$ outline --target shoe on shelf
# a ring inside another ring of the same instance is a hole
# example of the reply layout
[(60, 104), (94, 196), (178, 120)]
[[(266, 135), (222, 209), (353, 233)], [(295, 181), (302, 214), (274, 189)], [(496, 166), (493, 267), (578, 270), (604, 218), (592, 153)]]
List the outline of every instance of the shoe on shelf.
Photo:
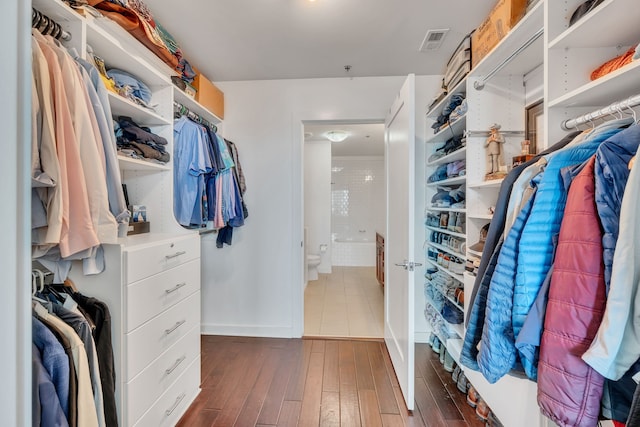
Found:
[(486, 421), (485, 424), (486, 427), (504, 427), (502, 423), (499, 420), (493, 411), (489, 410), (489, 413)]
[(458, 381), (459, 375), (461, 371), (461, 369), (459, 365), (455, 364), (455, 367), (452, 374), (452, 378), (453, 382), (457, 383)]
[(486, 403), (482, 398), (478, 397), (476, 408), (476, 415), (482, 420), (486, 422), (488, 418), (490, 411), (489, 407)]
[(449, 372), (453, 372), (454, 368), (455, 362), (453, 358), (448, 351), (445, 351), (444, 366), (445, 371)]
[(459, 391), (464, 394), (467, 394), (469, 389), (470, 385), (463, 371), (461, 370), (459, 374), (458, 379), (456, 385)]
[(439, 359), (440, 363), (444, 365), (445, 361), (445, 356), (447, 352), (446, 347), (446, 345), (442, 344), (441, 345), (439, 356)]
[(439, 339), (440, 338), (435, 337), (433, 341), (432, 349), (434, 352), (439, 354), (441, 350), (442, 345)]
[(473, 386), (470, 386), (467, 393), (467, 402), (472, 408), (476, 408), (478, 404), (479, 399), (480, 399), (479, 395), (476, 390)]

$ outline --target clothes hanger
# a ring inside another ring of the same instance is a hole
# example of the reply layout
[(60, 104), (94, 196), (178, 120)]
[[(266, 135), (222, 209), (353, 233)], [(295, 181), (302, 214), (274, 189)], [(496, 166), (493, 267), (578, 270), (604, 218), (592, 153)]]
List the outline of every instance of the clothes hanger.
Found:
[(32, 300), (41, 304), (45, 304), (48, 302), (43, 299), (36, 295), (41, 292), (44, 288), (44, 275), (41, 270), (35, 268), (32, 272)]

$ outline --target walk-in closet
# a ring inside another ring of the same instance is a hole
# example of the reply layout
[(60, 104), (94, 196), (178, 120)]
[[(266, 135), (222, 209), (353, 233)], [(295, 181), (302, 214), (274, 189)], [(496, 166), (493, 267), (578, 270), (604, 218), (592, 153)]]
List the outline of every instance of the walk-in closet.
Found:
[[(640, 9), (633, 0), (487, 0), (455, 3), (304, 0), (265, 3), (248, 0), (177, 3), (171, 0), (9, 0), (0, 16), (0, 36), (3, 40), (1, 125), (3, 133), (0, 263), (7, 276), (0, 313), (3, 375), (0, 406), (6, 426), (390, 426), (640, 426), (640, 336), (636, 319), (640, 279), (639, 170), (635, 160), (640, 140)], [(332, 131), (354, 138), (357, 126), (376, 126), (384, 141), (370, 157), (331, 157), (331, 139), (324, 134), (329, 123)], [(362, 245), (374, 258), (363, 263), (334, 262), (338, 251)], [(358, 224), (346, 221), (357, 195), (369, 200)], [(334, 240), (331, 221), (343, 226), (345, 233)], [(356, 164), (359, 171), (344, 178), (337, 173)]]

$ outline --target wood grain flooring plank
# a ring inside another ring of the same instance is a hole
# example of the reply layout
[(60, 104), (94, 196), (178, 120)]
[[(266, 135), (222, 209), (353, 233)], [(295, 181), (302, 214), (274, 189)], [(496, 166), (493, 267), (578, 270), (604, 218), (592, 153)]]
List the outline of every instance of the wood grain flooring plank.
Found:
[(300, 425), (316, 426), (319, 422), (322, 394), (322, 384), (324, 361), (324, 353), (312, 352), (310, 357), (303, 397), (302, 401), (302, 405), (300, 413)]
[(353, 342), (354, 351), (357, 383), (358, 390), (375, 390), (375, 387), (367, 350), (367, 342)]
[(441, 387), (447, 392), (468, 426), (478, 427), (482, 427), (484, 424), (477, 416), (475, 412), (475, 408), (473, 408), (466, 402), (466, 394), (459, 391), (456, 384), (453, 380), (451, 374), (444, 369), (443, 365), (438, 362), (440, 361), (431, 361), (435, 371), (437, 373), (441, 383)]
[(299, 425), (299, 416), (301, 411), (301, 407), (302, 403), (299, 401), (284, 401), (282, 407), (278, 421), (277, 426), (280, 427), (295, 427)]
[(203, 409), (196, 412), (192, 412), (189, 417), (183, 417), (180, 421), (175, 427), (211, 427), (217, 418), (219, 411), (217, 410)]
[(369, 359), (379, 405), (381, 414), (400, 414), (398, 406), (396, 402), (395, 397), (390, 379), (389, 379), (382, 354), (383, 349), (381, 344), (376, 342), (367, 343)]
[(250, 426), (256, 424), (266, 398), (279, 363), (285, 355), (281, 348), (269, 346), (265, 359), (256, 381), (249, 391), (249, 393), (241, 409), (236, 421), (236, 425), (241, 426)]
[(382, 427), (382, 419), (378, 407), (377, 396), (374, 390), (363, 389), (358, 391), (362, 426), (369, 427)]
[(427, 364), (423, 372), (424, 383), (426, 383), (438, 406), (445, 420), (460, 420), (464, 419), (463, 417), (448, 391), (444, 388), (436, 369), (442, 366), (438, 360), (432, 360)]
[(292, 371), (291, 367), (302, 354), (302, 347), (298, 345), (295, 340), (289, 340), (287, 347), (283, 348), (284, 353), (276, 370), (265, 401), (260, 412), (257, 422), (260, 424), (273, 425), (277, 424), (278, 419), (284, 399), (285, 393), (291, 377)]
[(347, 387), (352, 390), (356, 390), (357, 380), (355, 365), (355, 355), (352, 341), (339, 341), (339, 375), (340, 389), (341, 393)]
[(339, 392), (322, 392), (322, 399), (320, 415), (320, 420), (319, 427), (340, 427), (340, 396)]
[[(229, 397), (237, 384), (237, 379), (241, 377), (246, 370), (246, 366), (249, 362), (249, 353), (246, 351), (240, 351), (234, 359), (228, 361), (225, 365), (221, 366), (219, 376), (215, 379), (215, 384), (213, 387), (207, 387), (207, 391), (209, 398), (204, 407), (208, 409), (223, 409)], [(212, 377), (212, 382), (214, 381)]]
[(422, 379), (417, 379), (415, 386), (415, 402), (421, 414), (426, 427), (444, 427), (448, 425), (446, 423), (430, 390)]
[(339, 345), (338, 341), (326, 341), (325, 351), (323, 381), (323, 391), (328, 392), (339, 392), (340, 388), (339, 351)]
[(265, 362), (265, 355), (268, 351), (266, 347), (257, 345), (251, 345), (247, 347), (247, 352), (250, 352), (244, 371), (233, 378), (236, 384), (232, 389), (230, 396), (226, 401), (214, 423), (213, 426), (217, 426), (226, 427), (234, 425), (250, 392), (254, 386)]
[(325, 349), (325, 345), (326, 341), (324, 340), (315, 339), (313, 340), (312, 341), (312, 352), (319, 352), (324, 353)]
[(298, 345), (300, 354), (295, 362), (289, 383), (285, 395), (285, 400), (293, 400), (302, 401), (309, 362), (311, 353), (312, 343), (310, 340), (299, 340)]
[(381, 414), (382, 422), (383, 427), (404, 427), (404, 421), (402, 416), (398, 414)]
[(341, 426), (358, 427), (361, 425), (360, 407), (357, 389), (356, 391), (350, 384), (341, 385), (340, 398), (340, 420)]

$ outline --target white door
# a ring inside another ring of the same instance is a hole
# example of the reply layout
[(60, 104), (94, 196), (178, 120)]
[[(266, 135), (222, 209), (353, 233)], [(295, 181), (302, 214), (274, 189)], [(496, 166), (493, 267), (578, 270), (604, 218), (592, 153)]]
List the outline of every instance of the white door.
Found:
[(385, 144), (387, 195), (387, 224), (385, 242), (385, 318), (384, 337), (408, 409), (413, 411), (414, 403), (414, 237), (414, 208), (415, 186), (414, 182), (415, 136), (415, 75), (408, 76), (391, 108), (385, 121)]

